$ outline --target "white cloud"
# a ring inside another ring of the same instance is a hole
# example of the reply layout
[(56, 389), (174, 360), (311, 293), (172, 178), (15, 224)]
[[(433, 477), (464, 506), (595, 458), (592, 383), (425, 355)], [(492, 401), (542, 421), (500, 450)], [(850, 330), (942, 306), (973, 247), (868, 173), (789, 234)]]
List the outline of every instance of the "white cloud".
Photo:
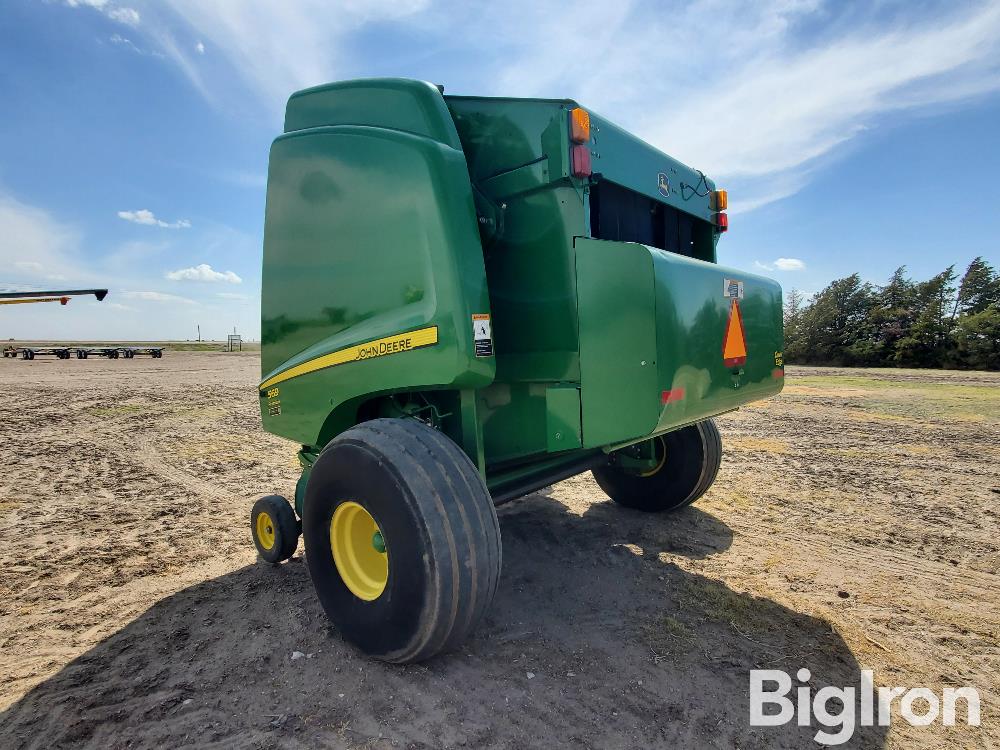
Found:
[[(34, 291), (39, 289), (109, 287), (109, 297), (100, 304), (91, 299), (75, 299), (69, 307), (54, 305), (31, 305), (3, 317), (4, 335), (24, 340), (72, 339), (89, 340), (154, 340), (195, 338), (199, 322), (206, 337), (222, 339), (235, 323), (251, 337), (259, 337), (259, 316), (256, 303), (225, 303), (211, 295), (187, 297), (155, 290), (166, 287), (161, 275), (150, 270), (160, 267), (159, 255), (178, 252), (170, 234), (157, 233), (155, 242), (135, 241), (109, 247), (51, 212), (27, 204), (0, 190), (0, 288), (12, 291)], [(198, 239), (211, 252), (245, 254), (259, 250), (259, 239), (218, 225)], [(226, 321), (216, 320), (223, 311)]]
[[(232, 76), (238, 76), (274, 115), (293, 90), (333, 80), (395, 71), (444, 83), (451, 92), (511, 96), (571, 97), (600, 112), (682, 161), (700, 169), (730, 191), (732, 213), (745, 212), (793, 195), (854, 143), (903, 112), (959, 104), (1000, 89), (1000, 3), (888, 2), (849, 5), (831, 0), (764, 0), (751, 4), (691, 0), (665, 11), (660, 2), (579, 0), (567, 14), (534, 0), (441, 5), (424, 0), (340, 0), (334, 13), (326, 0), (274, 3), (269, 0), (169, 0), (162, 5), (142, 6), (144, 42), (163, 52), (210, 102), (233, 90)], [(355, 54), (360, 36), (376, 23), (381, 31), (395, 23), (413, 41), (377, 51), (370, 61)], [(65, 0), (110, 12), (108, 0)], [(211, 46), (214, 66), (198, 58)]]
[(130, 26), (138, 26), (140, 19), (140, 15), (135, 9), (126, 7), (120, 8), (112, 8), (107, 11), (107, 15), (111, 19)]
[(169, 303), (191, 305), (198, 304), (193, 300), (181, 296), (153, 291), (126, 291), (121, 293), (121, 296), (128, 299), (133, 299)]
[(757, 260), (754, 261), (755, 268), (766, 271), (798, 271), (805, 270), (806, 266), (803, 260), (795, 258), (789, 258), (779, 257), (770, 264), (761, 262)]
[[(914, 12), (905, 21), (877, 16), (892, 14), (881, 4), (871, 4), (865, 13), (846, 12), (835, 2), (773, 0), (752, 5), (704, 1), (664, 15), (654, 6), (621, 4), (604, 20), (600, 3), (579, 3), (560, 29), (529, 13), (529, 32), (496, 78), (500, 94), (513, 95), (571, 96), (602, 112), (684, 162), (701, 169), (730, 188), (734, 204), (743, 212), (801, 190), (818, 163), (843, 153), (843, 147), (900, 110), (948, 104), (1000, 89), (1000, 3), (944, 4), (925, 8), (923, 23)], [(481, 27), (510, 34), (515, 30), (510, 21), (495, 28), (487, 17)], [(582, 59), (599, 60), (598, 66), (579, 66)], [(802, 27), (808, 25), (809, 41), (804, 45)]]
[[(677, 141), (683, 157), (709, 171), (739, 177), (754, 177), (796, 170), (869, 129), (880, 116), (898, 109), (951, 101), (955, 84), (980, 78), (979, 64), (997, 66), (996, 54), (1000, 37), (1000, 6), (993, 5), (959, 18), (945, 18), (935, 25), (916, 29), (900, 28), (867, 29), (803, 50), (787, 50), (788, 38), (777, 51), (757, 50), (756, 59), (745, 60), (741, 66), (722, 66), (735, 74), (726, 77), (724, 93), (712, 88), (685, 98), (672, 108), (671, 119), (645, 120), (642, 130), (657, 142)], [(983, 89), (998, 88), (1000, 80), (979, 82)], [(701, 127), (679, 130), (678, 123), (702, 123)]]
[(147, 209), (141, 209), (134, 211), (120, 211), (116, 214), (124, 220), (143, 225), (155, 226), (174, 229), (181, 228), (191, 228), (191, 222), (185, 219), (180, 219), (174, 222), (166, 222), (157, 218), (153, 213)]
[(78, 260), (79, 234), (74, 228), (59, 221), (43, 210), (20, 202), (0, 193), (0, 279), (5, 285), (22, 284), (37, 288), (47, 282), (72, 280), (76, 283), (96, 282), (95, 273)]
[(65, 3), (68, 7), (75, 8), (85, 7), (93, 9), (101, 13), (111, 20), (130, 26), (135, 27), (139, 25), (140, 19), (140, 14), (134, 8), (116, 5), (106, 0), (65, 0)]
[(116, 33), (109, 37), (109, 41), (113, 44), (124, 47), (136, 53), (142, 54), (142, 52), (131, 40)]
[(794, 271), (805, 270), (805, 264), (802, 260), (795, 258), (787, 258), (779, 257), (774, 261), (774, 265), (778, 270), (787, 271)]
[(176, 270), (167, 273), (166, 278), (173, 281), (177, 281), (222, 282), (236, 284), (242, 283), (242, 279), (232, 271), (219, 272), (215, 270), (208, 264), (203, 263), (193, 267)]
[[(344, 72), (352, 63), (351, 55), (343, 41), (352, 33), (370, 23), (408, 18), (426, 8), (430, 0), (341, 0), (333, 8), (328, 0), (301, 0), (295, 3), (275, 3), (270, 0), (245, 0), (241, 2), (208, 2), (204, 0), (169, 0), (167, 5), (189, 34), (203, 45), (210, 44), (214, 53), (228, 60), (233, 71), (261, 96), (269, 109), (282, 108), (291, 91), (345, 77)], [(165, 24), (156, 33), (156, 41), (202, 94), (211, 100), (212, 96), (191, 56), (203, 53), (196, 44), (192, 54), (190, 42), (180, 44)]]
[(144, 48), (139, 46), (133, 42), (130, 38), (124, 37), (117, 33), (109, 36), (109, 41), (115, 45), (140, 55), (156, 57), (157, 58), (164, 58), (163, 54), (157, 51)]

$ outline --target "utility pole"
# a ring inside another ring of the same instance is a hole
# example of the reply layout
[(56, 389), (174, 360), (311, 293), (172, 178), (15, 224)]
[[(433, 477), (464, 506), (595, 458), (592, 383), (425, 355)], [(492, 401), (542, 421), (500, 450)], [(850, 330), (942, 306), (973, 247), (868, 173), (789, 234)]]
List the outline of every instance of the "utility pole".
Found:
[(199, 342), (201, 342), (200, 325), (199, 323), (197, 326), (198, 333), (197, 340)]

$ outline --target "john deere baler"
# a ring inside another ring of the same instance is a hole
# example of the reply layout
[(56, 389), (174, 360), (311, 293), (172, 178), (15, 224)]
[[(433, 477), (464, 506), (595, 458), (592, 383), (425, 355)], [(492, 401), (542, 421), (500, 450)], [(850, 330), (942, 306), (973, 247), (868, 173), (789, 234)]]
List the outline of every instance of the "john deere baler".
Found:
[(277, 495), (258, 500), (251, 517), (255, 543), (263, 559), (276, 562), (292, 555), (301, 527), (312, 578), (326, 611), (347, 637), (376, 658), (400, 662), (419, 660), (457, 644), (476, 626), (491, 601), (500, 571), (500, 537), (494, 505), (589, 469), (613, 501), (645, 511), (675, 511), (699, 498), (716, 478), (722, 445), (711, 417), (779, 392), (783, 384), (781, 291), (774, 281), (716, 264), (716, 244), (727, 227), (726, 194), (701, 172), (687, 167), (570, 100), (511, 99), (446, 96), (434, 85), (400, 78), (340, 82), (298, 92), (288, 102), (284, 131), (270, 153), (263, 261), (261, 410), (264, 429), (299, 443), (302, 472), (292, 507)]

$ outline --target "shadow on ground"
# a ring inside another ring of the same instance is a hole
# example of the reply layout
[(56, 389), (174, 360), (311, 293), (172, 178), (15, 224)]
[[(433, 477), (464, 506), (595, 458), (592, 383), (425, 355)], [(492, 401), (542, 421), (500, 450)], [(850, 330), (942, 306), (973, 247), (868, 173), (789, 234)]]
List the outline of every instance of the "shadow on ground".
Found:
[[(730, 588), (663, 561), (661, 551), (697, 559), (727, 550), (733, 541), (730, 528), (694, 507), (672, 516), (648, 516), (599, 502), (579, 517), (548, 496), (536, 494), (500, 510), (505, 560), (501, 587), (488, 621), (462, 651), (419, 665), (394, 667), (366, 660), (330, 628), (315, 598), (301, 556), (281, 566), (253, 565), (189, 588), (167, 598), (28, 693), (0, 717), (0, 746), (112, 748), (166, 746), (289, 748), (340, 747), (679, 747), (800, 748), (812, 746), (815, 728), (794, 726), (751, 728), (748, 721), (749, 669), (811, 669), (814, 686), (858, 684), (859, 666), (846, 645), (826, 623)], [(872, 748), (884, 745), (883, 729), (856, 733), (850, 746)]]

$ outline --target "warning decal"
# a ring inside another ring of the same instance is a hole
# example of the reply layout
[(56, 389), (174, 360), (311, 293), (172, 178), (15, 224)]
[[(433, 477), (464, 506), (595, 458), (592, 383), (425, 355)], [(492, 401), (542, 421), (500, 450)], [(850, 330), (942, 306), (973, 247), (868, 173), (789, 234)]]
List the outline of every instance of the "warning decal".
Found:
[(730, 367), (742, 365), (746, 362), (747, 350), (742, 317), (737, 297), (731, 300), (729, 317), (726, 326), (722, 348), (722, 353), (725, 366)]
[(472, 319), (474, 336), (475, 354), (478, 357), (486, 357), (494, 355), (490, 318), (490, 314), (473, 314)]
[(744, 283), (740, 280), (724, 278), (723, 293), (724, 297), (736, 299), (744, 299)]

